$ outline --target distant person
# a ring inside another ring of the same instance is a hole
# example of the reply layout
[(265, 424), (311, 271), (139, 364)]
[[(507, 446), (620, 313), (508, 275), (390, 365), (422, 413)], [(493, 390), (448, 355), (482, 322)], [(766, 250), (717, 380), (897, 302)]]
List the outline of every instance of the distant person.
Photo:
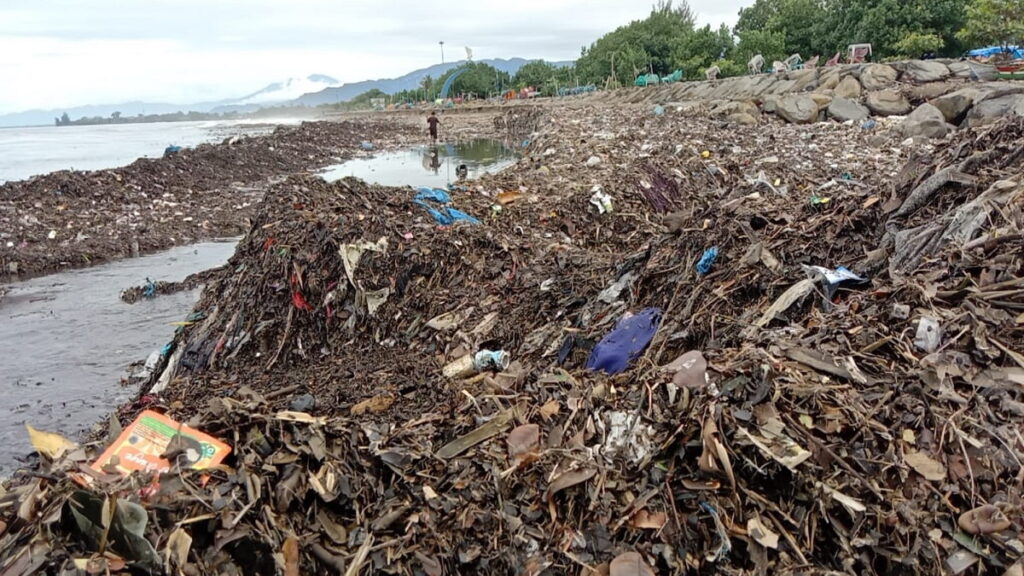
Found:
[(433, 142), (437, 143), (436, 142), (438, 138), (438, 125), (440, 124), (440, 120), (436, 117), (436, 112), (431, 112), (431, 114), (427, 120), (429, 132)]

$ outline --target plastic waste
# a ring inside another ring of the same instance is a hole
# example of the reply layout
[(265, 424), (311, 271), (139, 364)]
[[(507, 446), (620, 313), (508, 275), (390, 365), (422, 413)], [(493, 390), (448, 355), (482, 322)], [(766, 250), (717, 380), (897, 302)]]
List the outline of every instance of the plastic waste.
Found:
[(593, 349), (586, 366), (588, 370), (603, 371), (609, 374), (617, 374), (626, 370), (631, 362), (637, 359), (651, 342), (660, 324), (662, 317), (662, 310), (655, 308), (648, 308), (635, 315), (627, 315), (620, 319), (613, 330), (602, 339)]
[(511, 363), (511, 355), (503, 350), (482, 350), (474, 354), (468, 354), (447, 364), (442, 371), (447, 378), (464, 378), (485, 371), (503, 371), (508, 368)]
[(146, 280), (146, 284), (143, 290), (143, 297), (147, 298), (152, 298), (156, 296), (157, 285), (154, 281), (147, 277)]
[(663, 116), (665, 113), (665, 108), (661, 105), (656, 105), (653, 110), (655, 116)]
[[(473, 224), (480, 224), (479, 220), (457, 209), (447, 206), (451, 201), (450, 195), (445, 190), (433, 188), (420, 187), (413, 201), (425, 207), (438, 224), (446, 226), (454, 224), (460, 221), (464, 221)], [(432, 202), (439, 204), (437, 208), (427, 203)]]
[(595, 186), (592, 190), (593, 194), (590, 198), (590, 204), (596, 207), (599, 214), (604, 214), (613, 212), (613, 201), (610, 195), (604, 192), (600, 186)]
[(840, 266), (834, 269), (829, 269), (824, 267), (803, 265), (803, 268), (810, 278), (821, 281), (824, 291), (826, 308), (829, 306), (839, 288), (844, 286), (859, 285), (867, 283), (868, 279), (860, 276), (851, 271), (847, 267)]
[(861, 128), (865, 130), (872, 130), (877, 126), (877, 122), (873, 119), (867, 119), (862, 122)]
[(939, 348), (942, 338), (942, 330), (941, 326), (937, 320), (927, 316), (923, 316), (919, 321), (914, 344), (919, 349), (927, 353), (933, 353)]
[(371, 151), (375, 149), (375, 145), (372, 143), (368, 141), (362, 141), (360, 144), (360, 148), (365, 151)]
[(707, 275), (711, 270), (719, 254), (719, 250), (717, 245), (706, 250), (697, 264), (696, 267), (698, 274), (702, 276)]
[(174, 145), (170, 145), (165, 148), (164, 153), (164, 157), (167, 157), (180, 152), (184, 149), (180, 146)]

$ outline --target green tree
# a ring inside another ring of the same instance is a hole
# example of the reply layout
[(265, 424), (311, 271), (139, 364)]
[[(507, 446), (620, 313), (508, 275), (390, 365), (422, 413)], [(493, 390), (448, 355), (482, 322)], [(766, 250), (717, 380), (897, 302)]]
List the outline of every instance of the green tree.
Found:
[(1018, 44), (1024, 37), (1024, 0), (972, 0), (967, 7), (965, 26), (958, 32), (958, 37), (964, 41), (975, 45), (982, 46), (995, 43), (1005, 47), (1014, 44)]
[(735, 47), (731, 32), (727, 26), (723, 25), (715, 31), (709, 26), (694, 30), (680, 37), (676, 42), (673, 53), (673, 68), (683, 70), (687, 78), (697, 78), (702, 79), (704, 70), (711, 66), (716, 62), (732, 54)]
[(734, 61), (746, 68), (747, 63), (754, 56), (758, 54), (762, 55), (766, 62), (766, 66), (770, 66), (774, 60), (781, 60), (786, 58), (785, 43), (785, 33), (762, 30), (748, 30), (741, 33), (734, 54)]
[(894, 49), (899, 55), (912, 58), (917, 58), (926, 53), (939, 51), (944, 47), (945, 43), (941, 37), (933, 33), (913, 32), (908, 34), (901, 40), (895, 44)]
[(686, 1), (676, 4), (668, 0), (661, 0), (654, 6), (647, 19), (634, 21), (607, 34), (582, 50), (576, 65), (576, 71), (582, 83), (604, 84), (606, 80), (613, 79), (624, 85), (630, 85), (637, 74), (652, 71), (660, 75), (667, 75), (673, 71), (680, 56), (678, 46), (685, 36), (694, 30), (694, 16)]
[(120, 119), (122, 115), (121, 111), (116, 111), (111, 114), (111, 118), (116, 121)]

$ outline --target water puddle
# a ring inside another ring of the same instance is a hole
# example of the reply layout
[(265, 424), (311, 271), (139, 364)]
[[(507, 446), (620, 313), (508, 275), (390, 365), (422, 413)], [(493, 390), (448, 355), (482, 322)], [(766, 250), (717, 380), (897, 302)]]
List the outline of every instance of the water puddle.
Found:
[(412, 148), (393, 152), (382, 153), (370, 158), (352, 160), (326, 169), (321, 174), (328, 182), (351, 176), (373, 183), (385, 186), (424, 186), (444, 188), (458, 180), (457, 168), (462, 165), (466, 166), (469, 180), (487, 173), (495, 173), (513, 164), (518, 159), (514, 151), (499, 140), (480, 139), (457, 144), (442, 144)]
[(130, 399), (136, 390), (118, 384), (131, 363), (142, 360), (171, 340), (176, 328), (173, 324), (184, 319), (198, 300), (199, 290), (168, 295), (130, 305), (119, 301), (120, 290), (145, 283), (145, 279), (179, 281), (190, 274), (221, 265), (234, 253), (235, 240), (191, 245), (148, 256), (50, 275), (8, 285), (9, 293), (0, 300), (0, 396), (5, 400), (0, 406), (0, 477), (10, 475), (18, 465), (17, 459), (31, 453), (24, 424), (74, 437), (96, 422), (108, 418), (112, 408)]

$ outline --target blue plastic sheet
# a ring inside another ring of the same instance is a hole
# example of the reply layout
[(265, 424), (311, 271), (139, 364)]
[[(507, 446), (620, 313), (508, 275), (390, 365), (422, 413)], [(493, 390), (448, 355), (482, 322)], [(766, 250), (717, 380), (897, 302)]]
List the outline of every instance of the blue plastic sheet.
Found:
[(662, 310), (655, 308), (648, 308), (635, 315), (620, 319), (613, 330), (608, 334), (594, 347), (586, 365), (587, 369), (595, 371), (603, 371), (609, 374), (617, 374), (625, 371), (633, 361), (639, 357), (651, 342), (660, 324), (662, 317)]
[(476, 224), (481, 223), (477, 219), (461, 211), (449, 206), (451, 198), (446, 190), (435, 188), (420, 187), (417, 191), (414, 201), (425, 208), (439, 225), (449, 226), (461, 221)]
[(1009, 46), (1005, 47), (999, 46), (990, 46), (973, 50), (967, 52), (967, 56), (976, 58), (979, 57), (990, 57), (1005, 52), (1003, 51), (1010, 53), (1014, 59), (1024, 59), (1024, 49), (1018, 46)]
[(711, 270), (719, 254), (719, 250), (717, 246), (707, 249), (698, 263), (697, 263), (696, 267), (698, 274), (702, 276), (708, 274)]

